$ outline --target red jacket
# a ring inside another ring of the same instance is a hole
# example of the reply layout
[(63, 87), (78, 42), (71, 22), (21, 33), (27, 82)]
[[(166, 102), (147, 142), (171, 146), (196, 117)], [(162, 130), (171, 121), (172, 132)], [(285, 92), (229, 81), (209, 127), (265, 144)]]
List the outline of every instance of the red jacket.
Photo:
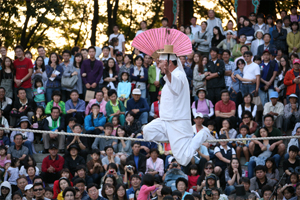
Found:
[(52, 160), (50, 155), (48, 156), (43, 159), (42, 166), (42, 172), (47, 172), (47, 169), (51, 166), (55, 168), (55, 171), (56, 173), (61, 171), (63, 168), (64, 162), (65, 162), (63, 157), (59, 155), (57, 155), (56, 159), (54, 161)]
[[(291, 94), (296, 93), (296, 84), (292, 81), (296, 78), (294, 74), (294, 69), (292, 69), (290, 70), (287, 72), (286, 72), (284, 80), (284, 84), (287, 86), (286, 95), (290, 95)], [(298, 84), (298, 87), (300, 87), (300, 84)]]

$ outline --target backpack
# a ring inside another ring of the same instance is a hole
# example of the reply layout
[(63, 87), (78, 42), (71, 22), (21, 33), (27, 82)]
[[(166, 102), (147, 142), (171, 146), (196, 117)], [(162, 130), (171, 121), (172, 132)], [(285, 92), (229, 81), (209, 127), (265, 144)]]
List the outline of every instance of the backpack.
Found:
[[(205, 99), (206, 101), (207, 106), (210, 113), (210, 104), (208, 99)], [(197, 110), (198, 104), (198, 100), (196, 100), (195, 105), (196, 110)]]

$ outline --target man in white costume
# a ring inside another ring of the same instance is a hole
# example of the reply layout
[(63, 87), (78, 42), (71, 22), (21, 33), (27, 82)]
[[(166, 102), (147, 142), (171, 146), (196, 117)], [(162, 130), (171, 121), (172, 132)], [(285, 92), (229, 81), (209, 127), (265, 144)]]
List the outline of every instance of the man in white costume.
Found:
[(180, 164), (185, 166), (189, 163), (196, 151), (206, 140), (212, 140), (214, 139), (209, 132), (208, 129), (202, 129), (198, 134), (194, 135), (191, 123), (190, 94), (189, 85), (183, 68), (180, 61), (173, 52), (173, 45), (165, 45), (164, 52), (160, 52), (159, 63), (161, 70), (165, 75), (163, 78), (166, 82), (162, 90), (160, 110), (160, 117), (154, 120), (143, 128), (144, 140), (159, 142), (169, 141), (170, 143), (173, 155)]

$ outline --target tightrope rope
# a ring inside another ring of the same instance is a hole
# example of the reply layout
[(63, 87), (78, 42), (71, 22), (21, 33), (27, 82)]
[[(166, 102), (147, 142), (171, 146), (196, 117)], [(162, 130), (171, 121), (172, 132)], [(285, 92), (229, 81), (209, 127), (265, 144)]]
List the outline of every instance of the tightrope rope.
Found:
[[(50, 134), (65, 135), (70, 136), (74, 136), (87, 137), (96, 138), (115, 139), (119, 139), (137, 141), (146, 142), (150, 142), (152, 141), (147, 141), (143, 139), (127, 137), (108, 136), (104, 135), (98, 135), (88, 134), (84, 133), (84, 134), (71, 133), (65, 132), (58, 132), (39, 130), (30, 129), (10, 128), (0, 127), (0, 130), (5, 130), (23, 132), (24, 132), (25, 129), (28, 132), (38, 133), (43, 134), (43, 133)], [(249, 141), (256, 140), (282, 140), (296, 138), (300, 138), (300, 135), (295, 135), (293, 136), (284, 136), (268, 137), (248, 138), (242, 138), (226, 139), (222, 139), (210, 140), (204, 141), (208, 143), (213, 143), (225, 141), (246, 141), (251, 140)], [(160, 141), (163, 143), (168, 143), (168, 141)]]

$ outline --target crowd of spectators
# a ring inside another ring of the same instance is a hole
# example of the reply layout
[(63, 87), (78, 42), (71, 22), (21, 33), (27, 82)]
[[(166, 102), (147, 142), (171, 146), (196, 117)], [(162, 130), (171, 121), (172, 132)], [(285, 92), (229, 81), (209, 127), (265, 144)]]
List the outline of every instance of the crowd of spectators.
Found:
[[(17, 127), (24, 131), (0, 131), (0, 172), (1, 176), (0, 199), (43, 199), (90, 200), (181, 199), (223, 200), (230, 199), (258, 199), (269, 200), (274, 190), (278, 198), (292, 200), (300, 198), (299, 166), (300, 144), (298, 137), (284, 143), (284, 139), (242, 140), (246, 138), (285, 136), (292, 130), (292, 135), (300, 136), (299, 109), (300, 81), (300, 37), (297, 11), (297, 7), (292, 7), (288, 16), (285, 10), (280, 12), (281, 19), (274, 20), (272, 16), (252, 13), (248, 16), (239, 16), (236, 31), (231, 20), (223, 30), (221, 19), (216, 17), (213, 10), (208, 11), (209, 18), (197, 26), (197, 18), (192, 17), (190, 26), (180, 26), (179, 30), (186, 34), (193, 45), (193, 53), (179, 57), (190, 85), (191, 102), (184, 102), (191, 105), (191, 112), (194, 135), (198, 134), (200, 130), (206, 129), (217, 139), (227, 139), (240, 138), (240, 141), (221, 142), (214, 144), (205, 143), (198, 149), (188, 166), (181, 166), (172, 155), (172, 148), (169, 143), (137, 142), (134, 138), (143, 139), (143, 126), (159, 117), (161, 92), (164, 82), (158, 60), (136, 49), (130, 54), (125, 54), (125, 38), (116, 24), (113, 28), (114, 33), (109, 36), (109, 46), (83, 48), (75, 47), (71, 50), (63, 50), (60, 54), (53, 52), (46, 52), (46, 47), (38, 46), (38, 56), (34, 61), (30, 51), (25, 51), (21, 45), (14, 48), (15, 59), (9, 58), (5, 47), (1, 47), (0, 102), (0, 117), (1, 127)], [(84, 134), (115, 136), (114, 139), (84, 137)], [(34, 158), (36, 154), (45, 155), (40, 169)], [(147, 23), (143, 21), (137, 35), (147, 30)], [(44, 150), (36, 153), (35, 144), (43, 144)], [(168, 18), (162, 18), (162, 28), (167, 28)], [(50, 131), (54, 133), (33, 133), (32, 130)], [(83, 134), (73, 137), (67, 133)], [(125, 140), (117, 137), (127, 137), (132, 140)], [(243, 164), (241, 157), (245, 157)]]

